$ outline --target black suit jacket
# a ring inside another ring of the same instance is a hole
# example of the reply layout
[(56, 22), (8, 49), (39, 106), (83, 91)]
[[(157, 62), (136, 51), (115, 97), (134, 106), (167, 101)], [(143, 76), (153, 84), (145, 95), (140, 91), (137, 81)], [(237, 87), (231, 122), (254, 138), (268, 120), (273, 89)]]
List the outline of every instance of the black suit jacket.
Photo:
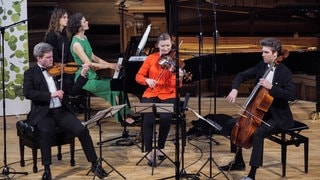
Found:
[[(296, 98), (295, 87), (292, 81), (292, 74), (290, 70), (284, 64), (280, 63), (276, 67), (273, 79), (273, 86), (269, 93), (274, 99), (268, 112), (265, 114), (264, 119), (266, 120), (271, 117), (275, 119), (280, 129), (285, 130), (293, 126), (294, 125), (292, 113), (289, 106), (288, 101), (294, 101)], [(238, 73), (233, 82), (232, 89), (238, 89), (242, 82), (251, 79), (256, 78), (256, 84), (263, 75), (265, 71), (266, 64), (261, 60), (257, 65), (242, 72)]]
[[(51, 97), (48, 87), (47, 83), (41, 69), (38, 65), (36, 65), (25, 71), (24, 76), (23, 91), (24, 95), (27, 99), (31, 100), (31, 109), (29, 113), (27, 118), (30, 125), (35, 125), (48, 114)], [(70, 90), (69, 95), (75, 95), (80, 94), (83, 86), (87, 81), (87, 79), (81, 76), (80, 76), (74, 84), (71, 91)], [(72, 112), (72, 108), (70, 106), (66, 101), (67, 94), (64, 94), (64, 97), (62, 101), (62, 105), (69, 111)], [(63, 84), (63, 90), (65, 87)]]

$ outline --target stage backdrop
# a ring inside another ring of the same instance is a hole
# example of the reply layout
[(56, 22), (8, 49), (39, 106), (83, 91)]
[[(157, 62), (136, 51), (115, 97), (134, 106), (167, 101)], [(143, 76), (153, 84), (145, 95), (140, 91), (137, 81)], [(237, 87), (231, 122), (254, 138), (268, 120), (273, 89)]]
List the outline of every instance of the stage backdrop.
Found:
[[(30, 101), (25, 99), (22, 92), (23, 76), (24, 71), (29, 68), (28, 53), (28, 28), (26, 20), (27, 20), (27, 0), (0, 0), (0, 14), (1, 40), (0, 44), (1, 48), (1, 54), (0, 58), (1, 62), (1, 72), (0, 77), (1, 81), (0, 108), (0, 115), (3, 116), (3, 102), (5, 102), (5, 115), (13, 115), (26, 114), (30, 109)], [(3, 94), (3, 83), (4, 81), (5, 93), (5, 97)], [(2, 76), (4, 71), (4, 77)]]

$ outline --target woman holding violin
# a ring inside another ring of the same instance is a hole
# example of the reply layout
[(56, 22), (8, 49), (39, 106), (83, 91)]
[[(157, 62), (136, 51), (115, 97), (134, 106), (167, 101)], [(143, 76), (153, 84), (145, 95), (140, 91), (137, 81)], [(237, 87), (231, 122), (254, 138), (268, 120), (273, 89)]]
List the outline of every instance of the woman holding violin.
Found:
[[(48, 28), (45, 34), (44, 42), (48, 43), (53, 46), (53, 55), (54, 67), (50, 68), (51, 75), (56, 76), (60, 76), (61, 72), (64, 70), (62, 66), (66, 67), (65, 64), (73, 62), (73, 60), (69, 50), (71, 38), (71, 33), (67, 27), (69, 14), (68, 14), (67, 10), (60, 8), (55, 8), (52, 13), (49, 22)], [(75, 66), (67, 68), (67, 73), (63, 73), (63, 80), (66, 87), (66, 91), (71, 91), (71, 87), (73, 86), (74, 82), (74, 73), (79, 69)]]
[[(164, 56), (168, 56), (172, 49), (172, 43), (170, 35), (166, 33), (161, 33), (158, 37), (157, 43), (159, 51), (148, 56), (140, 68), (135, 78), (138, 83), (147, 86), (146, 90), (144, 92), (142, 97), (141, 102), (146, 103), (170, 103), (175, 104), (176, 92), (176, 74), (172, 67), (175, 63), (174, 56), (169, 60), (166, 58)], [(151, 167), (153, 165), (153, 161), (152, 144), (153, 124), (155, 123), (155, 118), (153, 113), (146, 113), (143, 118), (144, 118), (142, 127), (143, 129), (144, 146), (147, 153), (148, 163)], [(162, 150), (156, 153), (160, 160), (165, 158), (163, 151), (165, 144), (170, 128), (172, 115), (169, 113), (165, 113), (161, 114), (160, 113), (158, 147)], [(183, 73), (179, 70), (180, 82), (180, 86), (182, 85), (182, 81)], [(167, 59), (167, 63), (165, 59)]]
[[(231, 91), (225, 99), (231, 103), (235, 103), (238, 93), (238, 89), (242, 82), (251, 79), (256, 79), (256, 83), (259, 88), (258, 92), (264, 90), (268, 91), (268, 96), (273, 99), (270, 102), (270, 106), (260, 118), (258, 125), (251, 136), (246, 137), (251, 144), (243, 144), (243, 147), (248, 148), (252, 146), (252, 151), (250, 161), (251, 168), (247, 177), (243, 177), (244, 180), (254, 180), (255, 178), (257, 168), (261, 165), (261, 161), (263, 153), (263, 143), (265, 138), (278, 131), (288, 130), (286, 129), (293, 127), (294, 123), (292, 113), (290, 109), (288, 101), (294, 101), (296, 98), (294, 85), (292, 81), (292, 73), (285, 65), (279, 62), (288, 56), (288, 51), (282, 49), (281, 41), (275, 38), (265, 38), (260, 41), (260, 45), (262, 46), (262, 53), (263, 61), (261, 61), (255, 66), (237, 74), (233, 82)], [(224, 135), (230, 135), (231, 143), (231, 151), (235, 153), (236, 151), (235, 161), (225, 166), (221, 166), (220, 169), (225, 171), (232, 170), (245, 170), (245, 164), (243, 160), (241, 148), (242, 148), (242, 144), (237, 142), (242, 141), (234, 138), (239, 138), (238, 133), (242, 131), (238, 128), (253, 128), (248, 125), (244, 127), (238, 126), (243, 122), (238, 122), (241, 120), (249, 121), (249, 115), (244, 119), (242, 115), (237, 119), (232, 119), (227, 123), (231, 126), (222, 128), (222, 133), (227, 133)], [(258, 107), (261, 103), (259, 102), (262, 98), (257, 93), (253, 99), (249, 103), (247, 107), (259, 101)], [(254, 108), (251, 108), (247, 114), (254, 112)], [(251, 118), (255, 120), (259, 118)], [(246, 108), (245, 112), (249, 110)], [(235, 142), (238, 147), (234, 144)], [(268, 69), (267, 74), (266, 69)]]

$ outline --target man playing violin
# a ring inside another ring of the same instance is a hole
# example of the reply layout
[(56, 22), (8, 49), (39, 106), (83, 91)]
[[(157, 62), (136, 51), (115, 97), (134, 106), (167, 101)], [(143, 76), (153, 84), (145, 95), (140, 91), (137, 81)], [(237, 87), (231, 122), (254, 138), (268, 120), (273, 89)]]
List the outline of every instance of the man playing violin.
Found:
[[(107, 176), (106, 172), (97, 161), (97, 157), (89, 131), (85, 126), (84, 127), (72, 111), (72, 109), (65, 99), (66, 94), (64, 92), (63, 87), (58, 87), (55, 82), (52, 76), (45, 70), (53, 66), (53, 52), (52, 54), (53, 47), (49, 44), (41, 42), (34, 47), (33, 54), (37, 61), (37, 65), (33, 66), (24, 73), (23, 93), (26, 98), (31, 100), (31, 110), (27, 117), (27, 123), (35, 127), (39, 133), (38, 139), (40, 146), (42, 163), (44, 166), (44, 171), (42, 179), (52, 179), (50, 170), (51, 160), (51, 147), (54, 137), (53, 133), (56, 126), (72, 133), (79, 138), (85, 154), (88, 161), (92, 163), (92, 171), (100, 178)], [(82, 68), (81, 74), (72, 88), (71, 94), (74, 95), (78, 94), (81, 90), (82, 86), (87, 82), (86, 74), (89, 68), (89, 64), (84, 64)]]
[[(237, 74), (233, 82), (231, 91), (225, 99), (231, 103), (235, 103), (238, 93), (238, 89), (242, 82), (251, 79), (256, 79), (256, 84), (268, 90), (270, 95), (273, 99), (269, 109), (264, 115), (262, 120), (267, 123), (262, 123), (254, 132), (252, 136), (252, 151), (250, 161), (251, 168), (247, 177), (243, 177), (244, 180), (254, 180), (255, 178), (256, 172), (261, 163), (263, 152), (263, 143), (265, 138), (276, 132), (286, 130), (294, 126), (294, 123), (292, 113), (290, 109), (288, 101), (294, 101), (296, 98), (294, 85), (292, 81), (292, 72), (283, 64), (278, 62), (278, 60), (283, 58), (284, 54), (280, 40), (273, 38), (265, 38), (260, 41), (260, 45), (262, 46), (262, 53), (263, 61), (260, 61), (257, 65)], [(231, 152), (236, 153), (235, 160), (227, 165), (225, 166), (221, 166), (220, 169), (225, 171), (232, 170), (245, 170), (245, 165), (242, 154), (241, 147), (237, 147), (231, 142)], [(236, 123), (237, 119), (233, 119), (228, 122), (229, 127), (224, 127), (222, 130), (222, 134), (229, 136)], [(279, 63), (278, 65), (271, 67), (269, 72), (265, 74), (266, 67), (274, 64), (274, 62)]]

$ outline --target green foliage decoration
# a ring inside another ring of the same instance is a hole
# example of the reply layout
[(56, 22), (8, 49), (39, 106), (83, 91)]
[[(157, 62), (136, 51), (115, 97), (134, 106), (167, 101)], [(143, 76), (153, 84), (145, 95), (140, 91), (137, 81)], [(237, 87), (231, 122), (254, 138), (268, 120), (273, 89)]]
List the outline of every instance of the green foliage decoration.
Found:
[[(4, 81), (5, 85), (5, 99), (17, 99), (24, 100), (22, 88), (23, 82), (23, 72), (29, 68), (28, 63), (29, 63), (28, 56), (28, 38), (27, 31), (28, 27), (26, 23), (18, 23), (24, 20), (21, 16), (22, 9), (21, 4), (26, 0), (14, 0), (10, 2), (6, 0), (6, 4), (11, 3), (11, 6), (5, 6), (4, 2), (5, 1), (1, 0), (0, 13), (0, 26), (5, 27), (4, 22), (7, 22), (8, 25), (16, 23), (18, 24), (7, 29), (6, 28), (4, 33), (5, 49), (0, 42), (0, 53), (1, 55), (4, 48), (4, 56), (5, 56), (3, 61), (4, 65), (4, 77), (2, 77), (2, 72), (3, 68), (1, 64), (0, 73), (0, 82)], [(0, 91), (0, 100), (2, 100), (4, 96), (2, 91)], [(1, 82), (0, 88), (3, 89)]]

